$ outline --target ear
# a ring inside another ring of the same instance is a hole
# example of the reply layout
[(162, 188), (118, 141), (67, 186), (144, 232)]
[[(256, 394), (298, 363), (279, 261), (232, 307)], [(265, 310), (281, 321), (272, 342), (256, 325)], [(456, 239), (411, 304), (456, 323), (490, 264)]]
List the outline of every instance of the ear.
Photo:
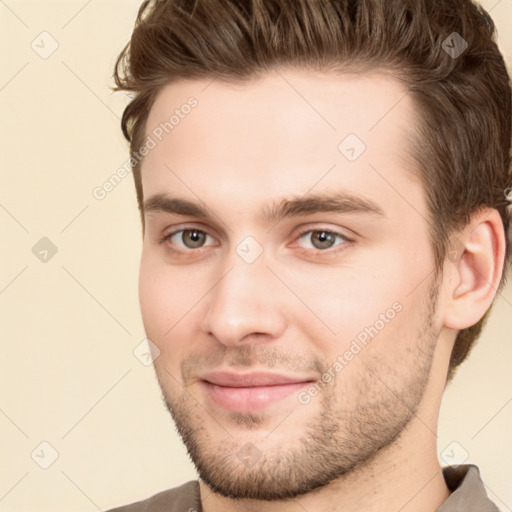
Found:
[(446, 286), (445, 293), (444, 326), (456, 330), (464, 329), (475, 324), (482, 318), (493, 302), (502, 276), (503, 270), (506, 243), (503, 223), (497, 210), (488, 208), (477, 211), (471, 216), (469, 224), (459, 233), (453, 236), (448, 249), (447, 261), (445, 263)]

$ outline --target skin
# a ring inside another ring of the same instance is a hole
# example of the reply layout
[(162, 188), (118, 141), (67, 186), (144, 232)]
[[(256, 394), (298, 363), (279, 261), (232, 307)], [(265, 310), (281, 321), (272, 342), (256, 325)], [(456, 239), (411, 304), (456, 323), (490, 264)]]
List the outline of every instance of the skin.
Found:
[[(140, 271), (139, 296), (146, 335), (161, 351), (154, 363), (163, 396), (199, 474), (203, 511), (277, 511), (300, 510), (435, 511), (449, 495), (437, 457), (436, 435), (439, 408), (444, 389), (450, 354), (457, 331), (478, 321), (491, 304), (501, 273), (504, 245), (501, 221), (495, 210), (478, 211), (458, 237), (464, 249), (456, 260), (446, 261), (435, 282), (434, 259), (428, 235), (428, 215), (423, 186), (417, 176), (417, 166), (407, 155), (417, 116), (413, 102), (400, 83), (382, 74), (323, 74), (288, 69), (240, 84), (208, 80), (179, 81), (162, 88), (148, 116), (146, 136), (193, 95), (199, 105), (145, 157), (142, 168), (144, 198), (164, 193), (199, 203), (211, 214), (209, 218), (158, 211), (147, 211)], [(260, 411), (245, 414), (223, 410), (209, 399), (200, 378), (216, 368), (245, 372), (250, 369), (267, 370), (319, 380), (365, 328), (371, 326), (397, 302), (402, 308), (306, 405), (294, 394)], [(318, 212), (265, 223), (259, 211), (283, 200), (341, 191), (377, 204), (383, 215), (358, 212)], [(366, 150), (352, 163), (337, 148), (350, 132), (365, 142)], [(264, 252), (249, 264), (235, 250), (250, 235)], [(200, 230), (207, 234), (194, 238), (189, 231), (182, 231), (160, 244), (162, 236), (180, 230)], [(326, 230), (341, 235), (327, 240), (317, 237)], [(249, 442), (252, 450), (245, 464), (240, 457)]]

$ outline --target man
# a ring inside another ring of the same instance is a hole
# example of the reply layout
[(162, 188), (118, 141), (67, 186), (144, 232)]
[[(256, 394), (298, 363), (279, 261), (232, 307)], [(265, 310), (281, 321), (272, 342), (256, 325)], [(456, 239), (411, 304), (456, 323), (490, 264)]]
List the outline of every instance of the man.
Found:
[(437, 421), (443, 391), (478, 336), (506, 272), (510, 244), (507, 190), (510, 186), (511, 88), (505, 65), (494, 41), (494, 24), (485, 12), (468, 0), (195, 0), (144, 1), (130, 42), (118, 59), (115, 76), (118, 89), (136, 93), (123, 115), (123, 130), (131, 145), (133, 168), (144, 238), (140, 272), (140, 302), (145, 331), (156, 354), (154, 365), (163, 396), (200, 478), (116, 511), (370, 511), (433, 512), (499, 510), (488, 498), (476, 465), (441, 467), (437, 457)]

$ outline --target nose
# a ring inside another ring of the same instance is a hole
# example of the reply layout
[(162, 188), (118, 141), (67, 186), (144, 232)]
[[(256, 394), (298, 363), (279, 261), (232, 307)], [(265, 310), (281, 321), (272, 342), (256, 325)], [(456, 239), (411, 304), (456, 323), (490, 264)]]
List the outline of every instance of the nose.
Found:
[(275, 276), (266, 266), (264, 259), (260, 257), (257, 261), (249, 264), (241, 260), (235, 261), (212, 290), (207, 301), (207, 311), (202, 322), (202, 330), (226, 346), (254, 343), (266, 343), (280, 337), (287, 327), (286, 310), (282, 301), (283, 291), (279, 289), (279, 281)]

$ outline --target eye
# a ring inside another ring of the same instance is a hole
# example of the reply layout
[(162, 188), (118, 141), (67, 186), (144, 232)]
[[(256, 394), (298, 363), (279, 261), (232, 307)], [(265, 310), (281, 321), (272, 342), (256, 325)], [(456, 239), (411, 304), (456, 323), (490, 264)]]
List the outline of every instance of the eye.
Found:
[[(160, 242), (162, 243), (169, 242), (183, 249), (197, 249), (203, 247), (208, 237), (214, 239), (209, 234), (201, 230), (193, 228), (183, 229), (172, 232), (163, 236)], [(177, 250), (177, 252), (187, 252), (185, 251)]]
[[(159, 243), (166, 246), (167, 250), (178, 256), (183, 255), (202, 254), (202, 248), (211, 245), (217, 245), (214, 238), (205, 231), (193, 227), (189, 227), (173, 231), (160, 237)], [(299, 247), (301, 247), (314, 255), (324, 255), (336, 253), (342, 250), (347, 243), (352, 242), (352, 240), (341, 233), (326, 229), (318, 229), (314, 230), (310, 229), (299, 234), (297, 238)], [(328, 250), (338, 246), (344, 246), (339, 248), (332, 251)], [(207, 244), (208, 238), (215, 242)], [(339, 242), (335, 243), (338, 238)]]
[[(351, 241), (349, 238), (340, 233), (327, 230), (321, 229), (319, 230), (309, 230), (304, 232), (299, 235), (298, 240), (309, 240), (309, 245), (308, 249), (315, 249), (323, 251), (339, 245), (343, 245), (347, 242)], [(336, 238), (340, 239), (342, 241), (335, 245)]]

